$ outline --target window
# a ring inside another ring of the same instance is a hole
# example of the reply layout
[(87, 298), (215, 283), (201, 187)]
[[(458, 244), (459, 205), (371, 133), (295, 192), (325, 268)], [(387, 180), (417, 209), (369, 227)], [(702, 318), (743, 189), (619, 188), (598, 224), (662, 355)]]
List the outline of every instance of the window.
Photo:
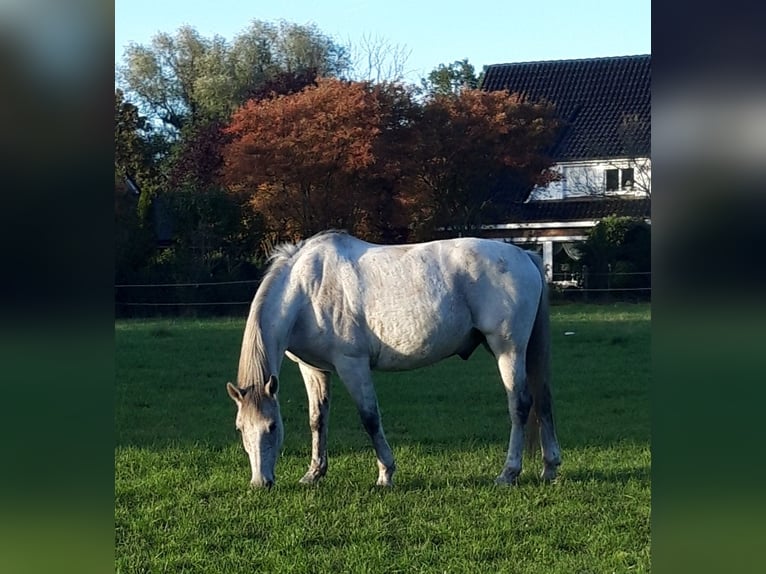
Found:
[(620, 170), (621, 182), (621, 190), (632, 190), (633, 188), (634, 177), (632, 168)]
[(618, 189), (619, 173), (619, 169), (609, 169), (605, 171), (606, 175), (606, 191), (615, 191)]
[(607, 192), (614, 191), (631, 191), (634, 187), (634, 168), (626, 168), (624, 169), (609, 169), (605, 170), (605, 188)]

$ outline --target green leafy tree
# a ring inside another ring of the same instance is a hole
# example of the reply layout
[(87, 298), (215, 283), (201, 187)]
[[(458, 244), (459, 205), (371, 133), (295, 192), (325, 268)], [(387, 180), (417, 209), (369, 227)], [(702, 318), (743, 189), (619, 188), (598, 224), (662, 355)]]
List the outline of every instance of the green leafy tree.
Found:
[(164, 141), (154, 133), (152, 126), (146, 117), (141, 114), (138, 107), (126, 99), (124, 94), (121, 90), (115, 89), (115, 124), (114, 128), (115, 146), (115, 176), (119, 178), (129, 177), (138, 181), (151, 179), (156, 176), (156, 155), (162, 151)]
[(223, 122), (216, 120), (184, 125), (179, 139), (165, 162), (165, 184), (156, 206), (171, 223), (172, 231), (171, 248), (163, 255), (162, 265), (171, 280), (185, 280), (238, 279), (249, 275), (252, 261), (257, 255), (263, 231), (260, 218), (250, 209), (245, 195), (227, 191), (221, 184), (220, 178), (223, 165), (223, 149), (230, 139), (224, 130)]
[(262, 225), (260, 217), (247, 207), (248, 197), (242, 194), (232, 193), (221, 187), (213, 186), (203, 188), (191, 187), (173, 189), (164, 194), (163, 203), (173, 221), (173, 237), (169, 253), (164, 255), (164, 266), (173, 280), (225, 280), (246, 277), (252, 270), (252, 263), (257, 257), (262, 234)]
[(588, 267), (588, 288), (627, 288), (646, 287), (650, 286), (651, 256), (651, 226), (640, 218), (610, 216), (602, 219), (590, 232), (582, 247), (582, 264)]
[(256, 20), (230, 42), (218, 35), (206, 38), (190, 26), (183, 26), (173, 35), (164, 32), (156, 34), (148, 45), (131, 44), (126, 50), (123, 64), (118, 68), (118, 79), (121, 86), (139, 102), (145, 113), (160, 120), (171, 132), (176, 133), (189, 123), (196, 124), (207, 121), (227, 119), (231, 112), (245, 102), (253, 92), (282, 73), (299, 74), (311, 69), (313, 75), (331, 76), (340, 74), (350, 66), (345, 49), (312, 25), (300, 25), (281, 21), (275, 24)]
[[(157, 33), (149, 44), (128, 46), (117, 80), (135, 103), (124, 107), (122, 124), (134, 123), (125, 130), (118, 121), (115, 129), (121, 173), (131, 175), (141, 188), (139, 218), (147, 224), (156, 220), (171, 223), (160, 227), (172, 233), (171, 245), (156, 256), (152, 264), (158, 275), (154, 278), (186, 279), (238, 274), (255, 255), (262, 236), (261, 221), (239, 194), (224, 192), (219, 181), (223, 146), (229, 141), (223, 129), (232, 111), (250, 99), (267, 99), (279, 94), (293, 93), (314, 82), (318, 75), (334, 76), (341, 73), (350, 66), (345, 50), (313, 25), (299, 25), (281, 21), (274, 24), (255, 20), (231, 41), (218, 36), (205, 37), (189, 26), (182, 26), (175, 34)], [(121, 198), (136, 201), (128, 193)]]
[(155, 154), (159, 144), (152, 134), (151, 127), (145, 118), (139, 112), (137, 107), (125, 99), (121, 90), (115, 90), (115, 277), (117, 282), (128, 281), (137, 275), (148, 263), (153, 252), (155, 241), (153, 231), (146, 218), (146, 209), (139, 209), (143, 206), (137, 193), (142, 187), (151, 188), (158, 178), (158, 168), (155, 161)]
[(432, 96), (441, 96), (456, 95), (465, 89), (475, 89), (479, 87), (480, 83), (480, 78), (476, 76), (475, 69), (473, 65), (466, 59), (447, 64), (441, 64), (436, 68), (430, 72), (426, 79), (422, 79), (422, 87), (426, 94)]

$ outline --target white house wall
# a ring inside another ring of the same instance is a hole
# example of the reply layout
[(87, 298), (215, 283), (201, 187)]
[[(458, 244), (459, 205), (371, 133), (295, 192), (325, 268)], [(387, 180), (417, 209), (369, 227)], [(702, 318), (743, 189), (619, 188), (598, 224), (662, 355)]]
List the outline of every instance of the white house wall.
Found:
[[(529, 201), (537, 201), (571, 199), (592, 196), (602, 197), (607, 196), (640, 196), (651, 192), (651, 160), (647, 158), (631, 158), (602, 161), (568, 162), (557, 164), (552, 169), (560, 176), (559, 180), (542, 187), (535, 187), (529, 197)], [(634, 184), (632, 190), (606, 191), (606, 171), (612, 169), (627, 169), (632, 168), (634, 172)]]

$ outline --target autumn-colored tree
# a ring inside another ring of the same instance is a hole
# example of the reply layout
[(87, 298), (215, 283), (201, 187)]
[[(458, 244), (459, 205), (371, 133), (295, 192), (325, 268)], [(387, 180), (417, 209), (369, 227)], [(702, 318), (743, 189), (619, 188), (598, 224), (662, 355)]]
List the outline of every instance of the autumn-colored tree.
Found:
[(553, 107), (546, 104), (525, 102), (518, 96), (502, 91), (489, 92), (465, 88), (456, 94), (436, 95), (426, 101), (418, 130), (421, 142), (413, 156), (412, 170), (416, 184), (411, 188), (409, 206), (413, 211), (412, 219), (421, 236), (428, 236), (440, 227), (459, 233), (475, 233), (489, 214), (511, 203), (525, 200), (533, 185), (546, 183), (556, 176), (549, 170), (554, 161), (545, 154), (555, 139), (558, 127)]
[(395, 109), (394, 99), (385, 100), (379, 90), (364, 82), (349, 82), (332, 79), (318, 79), (315, 86), (308, 86), (300, 93), (247, 103), (235, 112), (226, 131), (233, 140), (224, 149), (224, 179), (232, 190), (251, 193), (253, 207), (264, 215), (268, 226), (274, 233), (273, 239), (293, 239), (307, 236), (328, 228), (343, 228), (363, 236), (370, 236), (383, 201), (389, 200), (383, 188), (370, 185), (380, 138), (392, 129), (387, 123), (388, 111)]
[(370, 203), (371, 209), (364, 214), (366, 220), (358, 227), (365, 237), (386, 243), (403, 243), (410, 239), (410, 211), (406, 205), (409, 196), (408, 191), (412, 177), (413, 150), (417, 148), (418, 136), (417, 130), (423, 109), (416, 100), (414, 87), (399, 83), (384, 82), (373, 85), (372, 89), (378, 104), (381, 120), (381, 129), (373, 144), (373, 153), (375, 161), (364, 170), (359, 185), (363, 186), (368, 196), (376, 199)]
[(228, 136), (223, 130), (226, 124), (217, 120), (210, 120), (187, 125), (182, 128), (179, 140), (175, 144), (171, 155), (168, 159), (168, 180), (167, 189), (194, 188), (201, 189), (217, 185), (219, 181), (220, 172), (223, 165), (222, 151), (228, 140)]

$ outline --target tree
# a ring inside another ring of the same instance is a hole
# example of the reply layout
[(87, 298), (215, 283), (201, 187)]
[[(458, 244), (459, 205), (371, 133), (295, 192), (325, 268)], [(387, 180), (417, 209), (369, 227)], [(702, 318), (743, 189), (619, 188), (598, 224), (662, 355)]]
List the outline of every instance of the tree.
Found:
[(259, 100), (283, 95), (287, 95), (300, 92), (307, 86), (316, 86), (317, 71), (316, 68), (306, 68), (306, 69), (295, 71), (282, 71), (278, 72), (271, 78), (249, 90), (247, 100), (252, 99)]
[(412, 50), (403, 45), (393, 43), (381, 36), (373, 36), (365, 34), (355, 43), (349, 42), (349, 50), (351, 63), (350, 70), (351, 77), (357, 81), (367, 81), (375, 83), (402, 83), (407, 73), (406, 65)]
[(211, 41), (203, 37), (191, 26), (182, 26), (173, 37), (167, 33), (158, 33), (153, 37), (149, 46), (130, 44), (126, 50), (125, 65), (118, 69), (118, 76), (125, 89), (140, 101), (146, 112), (170, 127), (180, 130), (188, 116), (192, 117), (201, 112), (201, 99), (197, 91), (197, 79), (207, 77), (209, 85), (217, 75), (212, 73), (209, 65), (216, 59), (211, 55), (215, 52), (221, 53), (224, 48), (224, 40), (218, 36)]
[(217, 119), (187, 125), (182, 129), (180, 137), (173, 147), (172, 153), (167, 162), (167, 187), (171, 189), (188, 188), (203, 189), (218, 185), (223, 162), (222, 151), (229, 139), (224, 130), (225, 124)]
[[(172, 223), (172, 242), (154, 264), (168, 276), (185, 279), (236, 274), (245, 262), (252, 259), (262, 236), (262, 222), (248, 205), (249, 197), (223, 191), (220, 184), (220, 173), (223, 162), (222, 151), (230, 136), (222, 130), (233, 110), (251, 98), (266, 99), (279, 94), (296, 92), (313, 83), (318, 74), (333, 75), (342, 73), (349, 65), (346, 50), (312, 25), (299, 25), (281, 21), (274, 24), (255, 20), (231, 42), (219, 36), (205, 37), (189, 26), (182, 26), (175, 34), (157, 33), (149, 45), (130, 45), (118, 73), (118, 80), (136, 103), (129, 111), (137, 117), (142, 111), (141, 128), (164, 146), (151, 154), (151, 177), (141, 177), (140, 215), (145, 222), (150, 214)], [(123, 150), (146, 139), (118, 144), (118, 157), (124, 156)], [(121, 128), (116, 126), (116, 138), (123, 138)]]
[(581, 261), (588, 269), (588, 288), (604, 289), (609, 288), (627, 288), (646, 287), (650, 286), (651, 256), (651, 228), (645, 221), (639, 218), (610, 216), (602, 219), (590, 232), (581, 249), (582, 256)]
[(390, 142), (406, 128), (401, 111), (406, 105), (406, 96), (394, 88), (376, 87), (364, 82), (350, 82), (331, 79), (318, 79), (316, 86), (309, 86), (299, 93), (260, 101), (251, 100), (235, 112), (227, 132), (233, 140), (225, 148), (224, 178), (231, 190), (250, 193), (253, 207), (263, 214), (276, 239), (305, 237), (328, 228), (343, 228), (367, 237), (380, 233), (378, 215), (387, 209), (384, 204), (391, 201), (391, 183), (397, 176), (388, 172), (387, 163), (381, 155), (386, 148), (383, 142)]
[[(247, 205), (247, 198), (223, 190), (219, 184), (219, 172), (223, 162), (221, 152), (226, 140), (221, 123), (215, 120), (185, 125), (169, 151), (167, 141), (156, 134), (150, 122), (140, 114), (136, 106), (125, 100), (121, 90), (115, 90), (115, 158), (116, 276), (118, 281), (131, 281), (153, 275), (157, 280), (180, 281), (238, 277), (242, 268), (254, 258), (261, 235), (261, 222)], [(155, 233), (155, 217), (172, 222), (171, 244), (162, 252), (157, 250), (158, 240)]]
[(546, 154), (555, 137), (558, 127), (552, 105), (523, 102), (518, 96), (502, 91), (489, 92), (465, 89), (456, 94), (436, 95), (426, 101), (418, 128), (420, 141), (414, 156), (413, 172), (417, 185), (411, 204), (420, 207), (414, 223), (428, 236), (430, 229), (441, 227), (460, 233), (473, 233), (480, 228), (486, 216), (502, 204), (524, 201), (534, 185), (541, 185), (555, 177), (550, 168), (554, 162)]
[(142, 185), (150, 189), (158, 177), (155, 156), (157, 144), (151, 133), (151, 128), (146, 119), (139, 112), (137, 107), (125, 99), (121, 90), (115, 90), (115, 97), (115, 277), (118, 282), (131, 279), (136, 272), (146, 266), (152, 254), (155, 244), (152, 229), (147, 223), (146, 210), (140, 210), (140, 197), (135, 195)]
[(479, 87), (481, 79), (476, 76), (474, 66), (466, 59), (446, 65), (442, 63), (435, 69), (430, 72), (427, 78), (422, 80), (422, 87), (428, 96), (439, 96), (458, 95), (462, 90), (469, 89), (475, 89)]
[(253, 45), (267, 48), (273, 71), (298, 72), (302, 70), (315, 69), (318, 75), (325, 77), (333, 77), (340, 76), (350, 68), (350, 61), (347, 48), (337, 43), (329, 36), (320, 31), (315, 24), (302, 25), (280, 20), (275, 24), (254, 20), (246, 31), (235, 39), (236, 52), (247, 53)]
[(156, 156), (164, 150), (164, 140), (156, 135), (148, 119), (141, 114), (138, 107), (126, 99), (124, 94), (121, 90), (115, 89), (115, 125), (114, 129), (115, 145), (115, 178), (122, 178), (129, 177), (137, 181), (144, 181), (156, 176)]
[(175, 136), (188, 123), (197, 124), (213, 120), (224, 120), (256, 90), (282, 73), (299, 74), (311, 69), (312, 75), (337, 75), (348, 69), (349, 61), (345, 49), (319, 31), (315, 25), (300, 25), (281, 21), (275, 24), (254, 20), (249, 27), (230, 42), (218, 35), (208, 39), (189, 26), (182, 26), (175, 34), (159, 33), (153, 37), (149, 46), (132, 44), (126, 49), (125, 62), (118, 70), (118, 78), (122, 87), (135, 98), (147, 115), (158, 120)]
[(230, 193), (222, 187), (223, 150), (230, 140), (221, 121), (212, 120), (184, 126), (171, 154), (167, 159), (165, 167), (166, 177), (161, 206), (167, 216), (171, 218), (173, 231), (172, 248), (164, 259), (164, 267), (177, 278), (186, 281), (194, 279), (200, 280), (240, 278), (257, 254), (263, 231), (261, 219), (248, 206), (248, 197), (240, 193)]
[(173, 220), (173, 240), (169, 252), (165, 257), (165, 266), (173, 280), (187, 280), (233, 279), (242, 277), (242, 268), (247, 267), (256, 258), (262, 235), (262, 221), (247, 205), (248, 198), (241, 194), (232, 193), (218, 186), (200, 187), (187, 186), (169, 190), (163, 196), (165, 208)]

